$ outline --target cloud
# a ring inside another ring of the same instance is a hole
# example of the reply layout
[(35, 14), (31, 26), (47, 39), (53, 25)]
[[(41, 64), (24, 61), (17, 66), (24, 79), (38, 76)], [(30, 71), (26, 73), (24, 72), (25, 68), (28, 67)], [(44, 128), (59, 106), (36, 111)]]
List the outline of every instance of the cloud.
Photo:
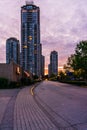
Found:
[[(76, 45), (80, 40), (86, 40), (87, 38), (87, 0), (80, 1), (78, 0), (72, 0), (74, 1), (68, 0), (43, 0), (45, 1), (39, 0), (34, 0), (34, 3), (40, 7), (41, 25), (41, 41), (43, 48), (43, 55), (47, 56), (46, 57), (46, 67), (49, 63), (50, 52), (53, 50), (54, 50), (58, 51), (59, 57), (59, 65), (62, 65), (66, 63), (66, 60), (69, 55), (73, 53)], [(10, 37), (17, 37), (20, 41), (20, 14), (21, 6), (25, 4), (25, 0), (11, 1), (13, 0), (3, 0), (5, 1), (0, 1), (0, 42), (1, 40), (0, 48), (4, 48), (6, 43), (6, 39)], [(2, 61), (2, 58), (5, 62), (5, 57), (4, 55), (4, 59), (2, 55), (0, 57), (1, 57), (0, 61)]]
[(5, 54), (6, 52), (5, 45), (0, 45), (0, 63), (5, 63), (6, 55)]

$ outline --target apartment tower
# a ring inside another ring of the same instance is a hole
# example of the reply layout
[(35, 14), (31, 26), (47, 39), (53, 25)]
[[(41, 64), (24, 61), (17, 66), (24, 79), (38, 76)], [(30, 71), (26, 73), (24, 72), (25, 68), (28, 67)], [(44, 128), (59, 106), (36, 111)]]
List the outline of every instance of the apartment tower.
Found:
[(19, 40), (18, 40), (15, 38), (12, 37), (6, 40), (6, 63), (11, 63), (9, 62), (13, 61), (18, 64), (20, 64), (20, 47)]
[(50, 55), (50, 60), (49, 71), (49, 75), (55, 74), (53, 75), (58, 75), (58, 53), (56, 51), (52, 51)]
[(35, 3), (32, 2), (26, 2), (26, 5), (22, 6), (21, 9), (21, 54), (22, 66), (24, 70), (27, 70), (34, 75), (36, 75), (40, 77), (41, 75), (41, 55), (42, 51), (40, 41), (40, 8), (33, 4)]

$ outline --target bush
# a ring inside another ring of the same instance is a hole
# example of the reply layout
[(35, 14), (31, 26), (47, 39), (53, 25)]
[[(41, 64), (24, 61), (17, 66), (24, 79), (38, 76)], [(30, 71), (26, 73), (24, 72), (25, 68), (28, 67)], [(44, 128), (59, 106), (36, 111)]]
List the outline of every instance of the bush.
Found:
[(20, 83), (13, 81), (9, 81), (8, 79), (4, 78), (0, 78), (0, 89), (7, 89), (18, 88), (22, 85)]
[(61, 81), (59, 82), (71, 84), (79, 86), (86, 86), (87, 84), (85, 81)]
[(24, 85), (29, 85), (33, 83), (33, 81), (29, 78), (22, 78), (21, 80), (21, 84)]
[(4, 78), (0, 78), (0, 89), (3, 89), (8, 88), (8, 79)]
[(20, 83), (13, 81), (12, 80), (9, 84), (9, 88), (19, 88), (20, 87)]

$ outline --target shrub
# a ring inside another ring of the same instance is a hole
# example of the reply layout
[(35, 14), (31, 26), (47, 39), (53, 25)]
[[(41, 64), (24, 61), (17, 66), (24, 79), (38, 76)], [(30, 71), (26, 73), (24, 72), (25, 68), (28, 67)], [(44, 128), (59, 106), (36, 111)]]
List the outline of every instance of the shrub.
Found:
[(9, 84), (9, 88), (19, 88), (20, 87), (20, 83), (19, 83), (15, 81), (11, 81)]
[(21, 80), (21, 84), (24, 85), (29, 85), (33, 83), (33, 81), (29, 78), (22, 78)]
[(3, 89), (8, 88), (8, 79), (4, 78), (0, 78), (0, 89)]
[(85, 81), (62, 81), (60, 82), (71, 84), (79, 86), (86, 86), (87, 84)]

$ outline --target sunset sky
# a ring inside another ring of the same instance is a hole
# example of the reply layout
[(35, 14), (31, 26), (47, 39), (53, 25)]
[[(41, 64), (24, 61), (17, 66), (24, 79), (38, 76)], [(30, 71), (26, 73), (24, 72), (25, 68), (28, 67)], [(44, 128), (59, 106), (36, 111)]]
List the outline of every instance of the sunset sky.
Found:
[[(50, 52), (54, 50), (58, 51), (59, 57), (59, 67), (63, 66), (63, 64), (65, 64), (67, 60), (67, 58), (70, 54), (74, 53), (75, 47), (78, 41), (79, 42), (81, 40), (87, 40), (87, 0), (43, 0), (34, 0), (35, 5), (39, 6), (40, 7), (41, 25), (41, 41), (43, 49), (43, 55), (45, 56), (46, 62), (46, 67), (48, 66), (49, 62), (49, 60)], [(0, 62), (6, 62), (5, 57), (5, 51), (6, 39), (10, 37), (15, 37), (20, 40), (20, 15), (21, 5), (22, 7), (25, 3), (25, 0), (0, 0)]]

